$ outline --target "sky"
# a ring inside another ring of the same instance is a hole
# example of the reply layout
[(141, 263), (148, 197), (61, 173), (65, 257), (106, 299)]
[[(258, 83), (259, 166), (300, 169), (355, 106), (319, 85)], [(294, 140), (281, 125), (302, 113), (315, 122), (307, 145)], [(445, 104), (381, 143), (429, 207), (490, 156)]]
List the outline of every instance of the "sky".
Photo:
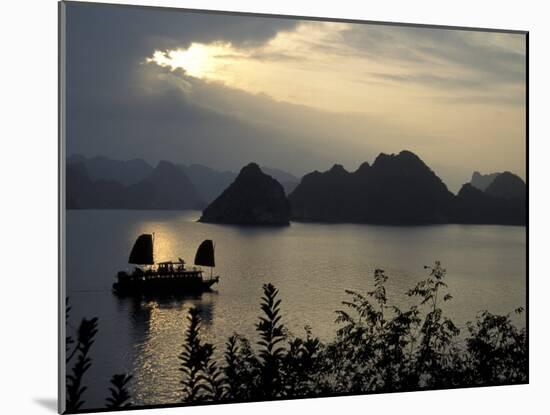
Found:
[(352, 172), (364, 161), (373, 162), (378, 153), (396, 153), (404, 149), (417, 153), (455, 193), (474, 171), (485, 173), (507, 170), (526, 178), (525, 35), (519, 34), (274, 18), (77, 3), (68, 3), (67, 10), (67, 154), (100, 155), (121, 159), (142, 158), (154, 164), (162, 159), (185, 164), (200, 163), (219, 170), (237, 171), (250, 161), (288, 171), (298, 176), (315, 170), (326, 171), (336, 162)]

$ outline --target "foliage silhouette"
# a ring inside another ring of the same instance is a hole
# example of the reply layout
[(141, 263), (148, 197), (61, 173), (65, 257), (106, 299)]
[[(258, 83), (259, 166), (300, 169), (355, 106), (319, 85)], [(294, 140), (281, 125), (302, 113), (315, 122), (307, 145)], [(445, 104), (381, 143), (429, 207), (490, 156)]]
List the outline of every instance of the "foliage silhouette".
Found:
[(205, 358), (203, 371), (204, 373), (205, 391), (209, 399), (217, 401), (225, 400), (227, 396), (227, 390), (228, 388), (223, 378), (223, 372), (219, 367), (216, 361), (212, 357), (215, 347), (209, 344), (205, 344)]
[(133, 376), (125, 374), (116, 374), (112, 376), (110, 383), (111, 382), (112, 387), (108, 388), (112, 395), (106, 399), (106, 407), (111, 409), (120, 408), (126, 408), (131, 406), (130, 399), (131, 399), (129, 391), (127, 390), (127, 386)]
[(313, 337), (310, 326), (305, 326), (306, 339), (298, 338), (290, 340), (288, 344), (288, 350), (286, 354), (283, 358), (283, 371), (285, 382), (285, 395), (290, 396), (306, 396), (316, 391), (320, 380), (318, 377), (322, 370), (322, 358), (323, 345), (317, 337)]
[(337, 332), (337, 339), (328, 347), (331, 370), (335, 373), (337, 382), (333, 387), (343, 391), (348, 390), (357, 392), (370, 391), (381, 391), (405, 389), (417, 381), (409, 358), (416, 342), (413, 331), (420, 323), (418, 307), (414, 306), (404, 312), (395, 306), (388, 306), (385, 285), (388, 278), (382, 269), (376, 269), (374, 277), (376, 287), (365, 296), (353, 291), (346, 291), (353, 299), (342, 302), (348, 310), (338, 310), (336, 322), (343, 325)]
[(181, 382), (183, 386), (184, 401), (196, 401), (201, 399), (204, 395), (205, 386), (203, 381), (203, 377), (201, 373), (203, 369), (206, 356), (206, 351), (199, 337), (200, 324), (199, 311), (195, 308), (190, 308), (188, 318), (189, 326), (186, 332), (185, 342), (183, 346), (183, 350), (179, 356), (181, 363), (180, 370), (183, 374), (183, 378)]
[(263, 316), (260, 316), (256, 328), (261, 340), (258, 341), (259, 351), (258, 355), (261, 363), (260, 368), (260, 382), (259, 395), (263, 398), (271, 398), (282, 395), (284, 387), (283, 382), (282, 363), (286, 352), (284, 347), (279, 344), (285, 340), (284, 327), (281, 323), (280, 306), (281, 300), (277, 299), (278, 291), (272, 284), (264, 284), (263, 289), (264, 293), (260, 307), (263, 312)]
[(244, 401), (254, 399), (256, 395), (256, 391), (260, 374), (260, 362), (253, 351), (249, 340), (237, 334), (233, 334), (228, 340), (226, 344), (225, 361), (224, 373), (228, 388), (228, 400)]
[[(84, 374), (88, 371), (92, 364), (92, 360), (89, 354), (98, 332), (98, 318), (87, 319), (83, 318), (77, 330), (77, 338), (76, 342), (68, 333), (66, 337), (66, 365), (76, 356), (76, 361), (66, 377), (66, 412), (70, 413), (79, 411), (85, 403), (83, 396), (87, 388), (83, 383)], [(106, 408), (124, 408), (130, 406), (131, 395), (126, 387), (133, 376), (124, 374), (114, 374), (111, 379), (110, 396), (106, 400)], [(69, 300), (67, 297), (66, 302), (66, 320), (68, 323), (71, 307), (69, 304)], [(75, 344), (72, 351), (71, 350), (71, 345)]]
[(421, 339), (419, 347), (416, 371), (425, 375), (420, 381), (420, 386), (443, 387), (449, 384), (456, 368), (449, 364), (449, 357), (455, 354), (453, 342), (460, 333), (460, 331), (451, 320), (444, 316), (440, 304), (451, 300), (453, 296), (443, 291), (448, 287), (444, 280), (447, 271), (442, 267), (440, 262), (436, 261), (433, 267), (424, 266), (430, 271), (427, 279), (418, 283), (413, 289), (409, 290), (408, 295), (421, 297), (421, 305), (428, 305), (428, 312), (421, 327)]
[[(205, 371), (205, 358), (212, 365), (212, 345), (200, 342), (200, 330), (195, 321), (197, 311), (191, 311), (188, 344), (194, 343), (197, 351), (204, 349), (208, 350), (199, 363), (197, 373), (204, 372), (210, 380), (215, 380), (217, 390), (225, 390), (224, 396), (210, 391), (201, 395), (203, 399), (236, 401), (307, 396), (330, 393), (361, 393), (442, 388), (447, 387), (522, 383), (527, 381), (527, 332), (514, 326), (509, 315), (497, 316), (486, 311), (481, 313), (475, 323), (468, 323), (468, 338), (460, 340), (458, 327), (444, 313), (443, 305), (453, 298), (447, 291), (446, 271), (437, 260), (433, 266), (426, 266), (427, 278), (419, 282), (406, 293), (415, 304), (404, 310), (389, 303), (385, 286), (389, 278), (382, 269), (376, 269), (374, 275), (374, 289), (363, 294), (355, 291), (345, 291), (351, 299), (343, 302), (344, 309), (336, 311), (339, 326), (334, 340), (325, 345), (306, 328), (306, 338), (293, 338), (284, 327), (277, 290), (272, 284), (264, 284), (260, 318), (256, 328), (259, 336), (257, 351), (253, 350), (248, 339), (236, 334), (227, 339), (223, 370)], [(191, 374), (194, 360), (188, 358), (186, 371)], [(189, 396), (188, 401), (197, 400), (197, 396)], [(209, 383), (201, 380), (200, 385)]]
[(88, 356), (90, 349), (94, 342), (94, 338), (97, 333), (97, 318), (93, 318), (89, 320), (83, 319), (79, 327), (78, 332), (77, 340), (75, 348), (76, 360), (71, 373), (67, 375), (67, 391), (66, 408), (68, 412), (73, 412), (79, 409), (84, 403), (82, 396), (87, 387), (82, 385), (83, 376), (87, 372), (91, 365), (91, 358)]
[(219, 367), (216, 361), (211, 358), (215, 349), (212, 344), (202, 342), (199, 335), (201, 324), (198, 308), (190, 308), (188, 318), (189, 326), (186, 332), (186, 336), (182, 351), (179, 356), (181, 362), (180, 369), (183, 375), (182, 383), (183, 387), (183, 401), (225, 400), (228, 388), (225, 382), (222, 380), (223, 372)]
[[(75, 348), (72, 353), (71, 351), (71, 347), (74, 343), (74, 339), (67, 332), (65, 342), (65, 346), (66, 364), (71, 360), (75, 353), (77, 349)], [(66, 301), (66, 305), (65, 309), (66, 313), (66, 322), (70, 321), (69, 320), (70, 313), (71, 307), (69, 302), (69, 298), (67, 296)]]
[[(470, 335), (466, 343), (470, 358), (470, 374), (469, 384), (496, 385), (509, 382), (514, 383), (523, 382), (527, 377), (528, 364), (527, 343), (527, 337), (525, 328), (520, 330), (512, 324), (509, 314), (503, 316), (495, 315), (483, 310), (475, 323), (468, 323), (468, 330)], [(523, 314), (523, 308), (517, 308), (514, 313)]]

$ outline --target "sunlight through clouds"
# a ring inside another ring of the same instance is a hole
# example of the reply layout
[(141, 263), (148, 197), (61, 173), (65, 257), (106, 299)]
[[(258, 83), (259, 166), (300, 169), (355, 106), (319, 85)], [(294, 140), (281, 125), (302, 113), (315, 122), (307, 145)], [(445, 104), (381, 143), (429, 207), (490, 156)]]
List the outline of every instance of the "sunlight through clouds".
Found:
[(179, 68), (184, 70), (188, 75), (202, 79), (215, 79), (221, 76), (225, 61), (235, 57), (246, 56), (234, 50), (230, 43), (217, 43), (206, 45), (199, 43), (193, 43), (186, 49), (180, 49), (165, 51), (155, 51), (152, 57), (145, 60), (149, 63), (155, 63), (162, 67), (169, 67), (172, 71)]
[(319, 22), (301, 22), (294, 30), (281, 32), (265, 43), (254, 47), (236, 46), (229, 42), (192, 43), (186, 48), (154, 51), (145, 61), (173, 70), (182, 69), (186, 75), (210, 82), (216, 82), (254, 94), (265, 94), (277, 100), (333, 112), (359, 112), (384, 115), (390, 109), (395, 110), (425, 107), (427, 102), (438, 108), (445, 104), (467, 102), (471, 105), (484, 106), (500, 101), (505, 105), (521, 103), (524, 94), (521, 37), (508, 34), (482, 34), (469, 32), (443, 31), (439, 38), (433, 36), (433, 29), (403, 28)]

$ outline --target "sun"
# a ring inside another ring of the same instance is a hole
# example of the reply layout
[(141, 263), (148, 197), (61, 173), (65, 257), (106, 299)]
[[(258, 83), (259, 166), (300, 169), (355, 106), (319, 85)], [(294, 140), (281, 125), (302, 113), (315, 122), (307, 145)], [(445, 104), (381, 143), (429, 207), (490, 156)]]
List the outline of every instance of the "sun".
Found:
[(190, 76), (202, 79), (208, 79), (215, 78), (216, 73), (222, 65), (227, 64), (227, 58), (233, 55), (231, 44), (221, 43), (209, 44), (193, 43), (186, 49), (179, 49), (164, 51), (156, 50), (151, 58), (147, 58), (147, 62), (152, 62), (164, 67), (169, 67), (171, 70), (182, 69)]

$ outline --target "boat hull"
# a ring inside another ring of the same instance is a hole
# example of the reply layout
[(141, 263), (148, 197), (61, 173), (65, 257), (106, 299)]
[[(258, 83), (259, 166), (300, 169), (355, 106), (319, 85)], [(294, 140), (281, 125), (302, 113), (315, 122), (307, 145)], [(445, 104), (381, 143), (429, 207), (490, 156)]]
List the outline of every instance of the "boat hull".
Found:
[(144, 294), (151, 295), (159, 294), (164, 295), (183, 295), (200, 293), (211, 290), (212, 286), (219, 281), (219, 277), (217, 276), (209, 279), (195, 278), (190, 277), (182, 278), (152, 278), (148, 279), (144, 278), (132, 278), (119, 280), (113, 284), (113, 289), (114, 293), (121, 296), (132, 295), (140, 295)]

